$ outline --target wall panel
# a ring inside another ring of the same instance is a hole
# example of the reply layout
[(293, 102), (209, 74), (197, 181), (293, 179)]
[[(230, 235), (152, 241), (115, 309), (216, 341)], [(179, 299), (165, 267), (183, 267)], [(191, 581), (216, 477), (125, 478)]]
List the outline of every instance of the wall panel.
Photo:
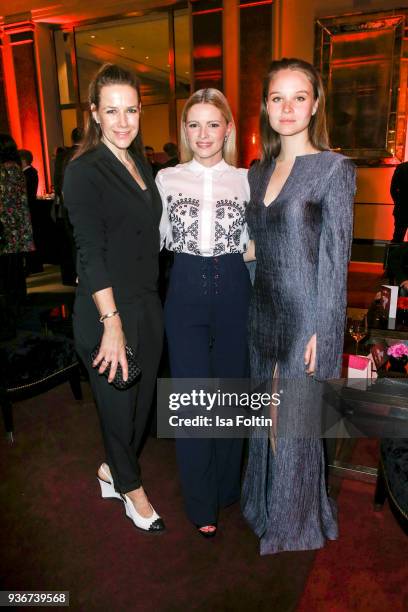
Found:
[(213, 87), (218, 89), (223, 90), (223, 46), (222, 41), (223, 25), (222, 0), (196, 0), (191, 2), (192, 12), (193, 74), (193, 90), (209, 87)]
[(240, 8), (240, 127), (240, 142), (241, 164), (247, 167), (251, 161), (259, 156), (259, 133), (258, 126), (262, 86), (262, 82), (271, 60), (272, 52), (272, 2), (246, 2), (240, 1)]
[(10, 129), (8, 119), (6, 99), (5, 90), (5, 86), (3, 68), (3, 63), (2, 54), (0, 51), (0, 133), (9, 133)]

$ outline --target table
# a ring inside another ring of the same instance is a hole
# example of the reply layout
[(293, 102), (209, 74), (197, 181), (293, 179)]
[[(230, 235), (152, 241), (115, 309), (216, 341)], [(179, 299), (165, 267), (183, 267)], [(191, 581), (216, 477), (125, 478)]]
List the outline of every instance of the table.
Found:
[[(381, 439), (387, 436), (387, 430), (403, 423), (405, 430), (399, 437), (408, 437), (406, 426), (408, 422), (408, 377), (406, 378), (407, 384), (403, 395), (396, 394), (393, 399), (390, 385), (387, 390), (385, 381), (388, 375), (387, 371), (380, 373), (381, 379), (366, 391), (344, 387), (344, 381), (338, 381), (338, 385), (343, 385), (343, 399), (348, 404), (350, 411), (349, 415), (350, 423), (355, 419), (365, 418), (368, 426), (370, 418), (372, 427), (370, 437)], [(329, 464), (331, 474), (352, 479), (369, 482), (375, 482), (377, 478), (377, 467), (353, 464), (350, 460), (356, 438), (350, 438), (345, 431), (345, 437), (336, 441), (335, 448), (331, 448)], [(347, 314), (351, 317), (357, 317), (367, 315), (369, 326), (367, 336), (360, 345), (361, 353), (368, 353), (371, 345), (381, 341), (391, 345), (397, 340), (408, 343), (408, 329), (395, 324), (395, 320), (391, 320), (386, 326), (379, 322), (375, 327), (375, 311), (376, 305), (374, 301), (372, 306), (368, 309), (348, 309)], [(355, 343), (346, 331), (344, 346), (344, 352), (354, 354)], [(368, 408), (371, 404), (372, 412), (370, 416)], [(395, 431), (392, 431), (390, 437), (395, 437)], [(396, 410), (402, 411), (398, 418)]]
[[(330, 462), (331, 473), (335, 475), (370, 482), (375, 482), (377, 477), (377, 469), (373, 467), (353, 464), (348, 461), (354, 446), (353, 441), (361, 437), (374, 438), (408, 438), (408, 377), (398, 378), (390, 378), (385, 377), (377, 379), (366, 391), (348, 386), (343, 379), (329, 382), (332, 391), (337, 397), (337, 408), (339, 412), (339, 434), (345, 436), (336, 440), (334, 459)], [(344, 418), (340, 427), (340, 417)]]

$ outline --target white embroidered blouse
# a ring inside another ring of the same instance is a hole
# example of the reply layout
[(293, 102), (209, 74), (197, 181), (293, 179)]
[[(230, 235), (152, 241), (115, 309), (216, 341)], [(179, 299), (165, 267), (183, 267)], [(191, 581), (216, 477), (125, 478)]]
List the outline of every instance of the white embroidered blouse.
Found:
[(163, 169), (156, 175), (156, 181), (163, 203), (163, 213), (160, 225), (162, 243), (167, 249), (175, 252), (206, 256), (215, 256), (231, 253), (243, 253), (248, 249), (248, 231), (245, 219), (245, 209), (250, 196), (246, 169), (238, 168), (229, 165), (223, 160), (211, 167), (206, 167), (193, 159), (192, 161)]

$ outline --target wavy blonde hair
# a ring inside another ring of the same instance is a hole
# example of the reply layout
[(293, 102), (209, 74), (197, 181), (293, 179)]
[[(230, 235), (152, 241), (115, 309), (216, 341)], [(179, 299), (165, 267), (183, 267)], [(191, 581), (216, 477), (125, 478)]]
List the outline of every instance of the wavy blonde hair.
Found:
[(193, 157), (193, 153), (188, 141), (186, 133), (186, 123), (188, 113), (192, 106), (203, 103), (212, 105), (220, 111), (227, 123), (231, 123), (232, 127), (227, 139), (223, 147), (223, 158), (229, 164), (235, 166), (237, 157), (236, 144), (236, 129), (234, 119), (228, 101), (222, 92), (214, 88), (205, 88), (194, 92), (187, 101), (183, 109), (181, 117), (180, 134), (180, 154), (181, 162), (189, 162)]

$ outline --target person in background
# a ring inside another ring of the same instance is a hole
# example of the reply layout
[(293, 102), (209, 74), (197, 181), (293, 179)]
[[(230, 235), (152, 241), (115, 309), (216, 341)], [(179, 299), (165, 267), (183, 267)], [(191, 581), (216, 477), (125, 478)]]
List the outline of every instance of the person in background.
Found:
[(393, 215), (394, 217), (394, 234), (393, 232), (392, 242), (403, 242), (408, 226), (408, 162), (403, 162), (398, 165), (395, 170), (391, 182), (390, 192), (394, 203)]
[(64, 159), (64, 167), (66, 168), (67, 165), (77, 152), (84, 136), (84, 132), (83, 128), (79, 127), (75, 127), (71, 133), (71, 139), (72, 145), (66, 151)]
[[(167, 248), (175, 254), (165, 306), (165, 326), (169, 349), (170, 369), (173, 378), (197, 378), (244, 379), (248, 373), (248, 356), (246, 332), (248, 308), (251, 285), (243, 257), (248, 247), (248, 234), (245, 219), (245, 209), (249, 194), (246, 169), (236, 168), (236, 132), (233, 117), (226, 98), (216, 89), (209, 88), (196, 91), (186, 103), (183, 110), (180, 129), (181, 158), (184, 163), (161, 170), (155, 178), (164, 204), (161, 232)], [(242, 439), (177, 438), (176, 450), (184, 500), (187, 514), (201, 536), (208, 538), (216, 536), (219, 510), (239, 500), (242, 448)]]
[(63, 210), (63, 201), (62, 188), (64, 177), (64, 173), (67, 165), (70, 160), (75, 154), (83, 137), (83, 129), (79, 127), (75, 127), (71, 133), (71, 140), (72, 144), (71, 147), (58, 147), (55, 154), (54, 173), (54, 177), (55, 207), (54, 217), (55, 219), (67, 217), (66, 211)]
[[(78, 250), (78, 286), (76, 291), (73, 320), (76, 349), (88, 371), (99, 414), (107, 461), (99, 467), (98, 474), (102, 497), (115, 498), (123, 501), (126, 515), (140, 530), (157, 533), (164, 530), (164, 524), (151, 505), (143, 488), (140, 465), (138, 460), (151, 407), (162, 349), (163, 328), (161, 303), (157, 292), (158, 258), (160, 247), (159, 225), (162, 212), (161, 200), (143, 152), (140, 128), (141, 101), (139, 80), (133, 72), (113, 64), (104, 64), (89, 86), (89, 104), (87, 128), (82, 142), (66, 169), (63, 186), (64, 202), (70, 217)], [(120, 364), (124, 381), (128, 380), (128, 363), (125, 350), (126, 344), (133, 348), (142, 371), (139, 381), (126, 389), (118, 390), (111, 384)], [(98, 353), (91, 364), (90, 354), (99, 343)], [(109, 377), (100, 376), (109, 367)]]
[(77, 253), (73, 234), (73, 230), (64, 201), (62, 190), (62, 186), (67, 165), (77, 152), (84, 135), (83, 128), (77, 127), (72, 130), (71, 135), (72, 146), (63, 150), (60, 160), (56, 160), (54, 178), (55, 183), (54, 186), (55, 191), (54, 214), (57, 230), (59, 249), (59, 259), (61, 268), (62, 284), (70, 286), (75, 286), (77, 277), (76, 268), (76, 261)]
[[(53, 183), (55, 195), (55, 206), (57, 207), (62, 196), (63, 173), (64, 167), (64, 159), (66, 154), (67, 148), (60, 146), (56, 148), (54, 156), (54, 164)], [(54, 220), (57, 218), (58, 208), (54, 212)]]
[(155, 155), (154, 148), (151, 146), (147, 145), (144, 147), (145, 151), (145, 155), (151, 167), (154, 178), (161, 167), (155, 160), (154, 153)]
[(38, 172), (32, 165), (33, 157), (31, 151), (22, 148), (19, 153), (26, 184), (27, 198), (33, 232), (33, 237), (36, 250), (30, 253), (25, 256), (25, 276), (43, 271), (42, 254), (41, 249), (37, 248), (41, 245), (42, 221), (40, 211), (37, 206), (38, 176)]
[(173, 167), (179, 164), (178, 150), (177, 145), (171, 142), (167, 142), (163, 147), (163, 149), (166, 154), (168, 158), (166, 162), (161, 165), (161, 168)]
[(408, 242), (394, 247), (389, 256), (387, 268), (387, 272), (391, 282), (400, 287), (399, 292), (399, 296), (408, 297)]
[(11, 136), (7, 134), (0, 134), (0, 338), (5, 339), (15, 334), (18, 315), (26, 295), (26, 291), (24, 267), (24, 255), (34, 250), (31, 220), (27, 200), (26, 185), (16, 144)]
[(22, 168), (24, 175), (26, 183), (27, 195), (28, 204), (31, 212), (32, 206), (36, 200), (37, 193), (38, 187), (38, 172), (32, 165), (33, 160), (33, 156), (30, 150), (22, 149), (18, 151), (21, 160)]

